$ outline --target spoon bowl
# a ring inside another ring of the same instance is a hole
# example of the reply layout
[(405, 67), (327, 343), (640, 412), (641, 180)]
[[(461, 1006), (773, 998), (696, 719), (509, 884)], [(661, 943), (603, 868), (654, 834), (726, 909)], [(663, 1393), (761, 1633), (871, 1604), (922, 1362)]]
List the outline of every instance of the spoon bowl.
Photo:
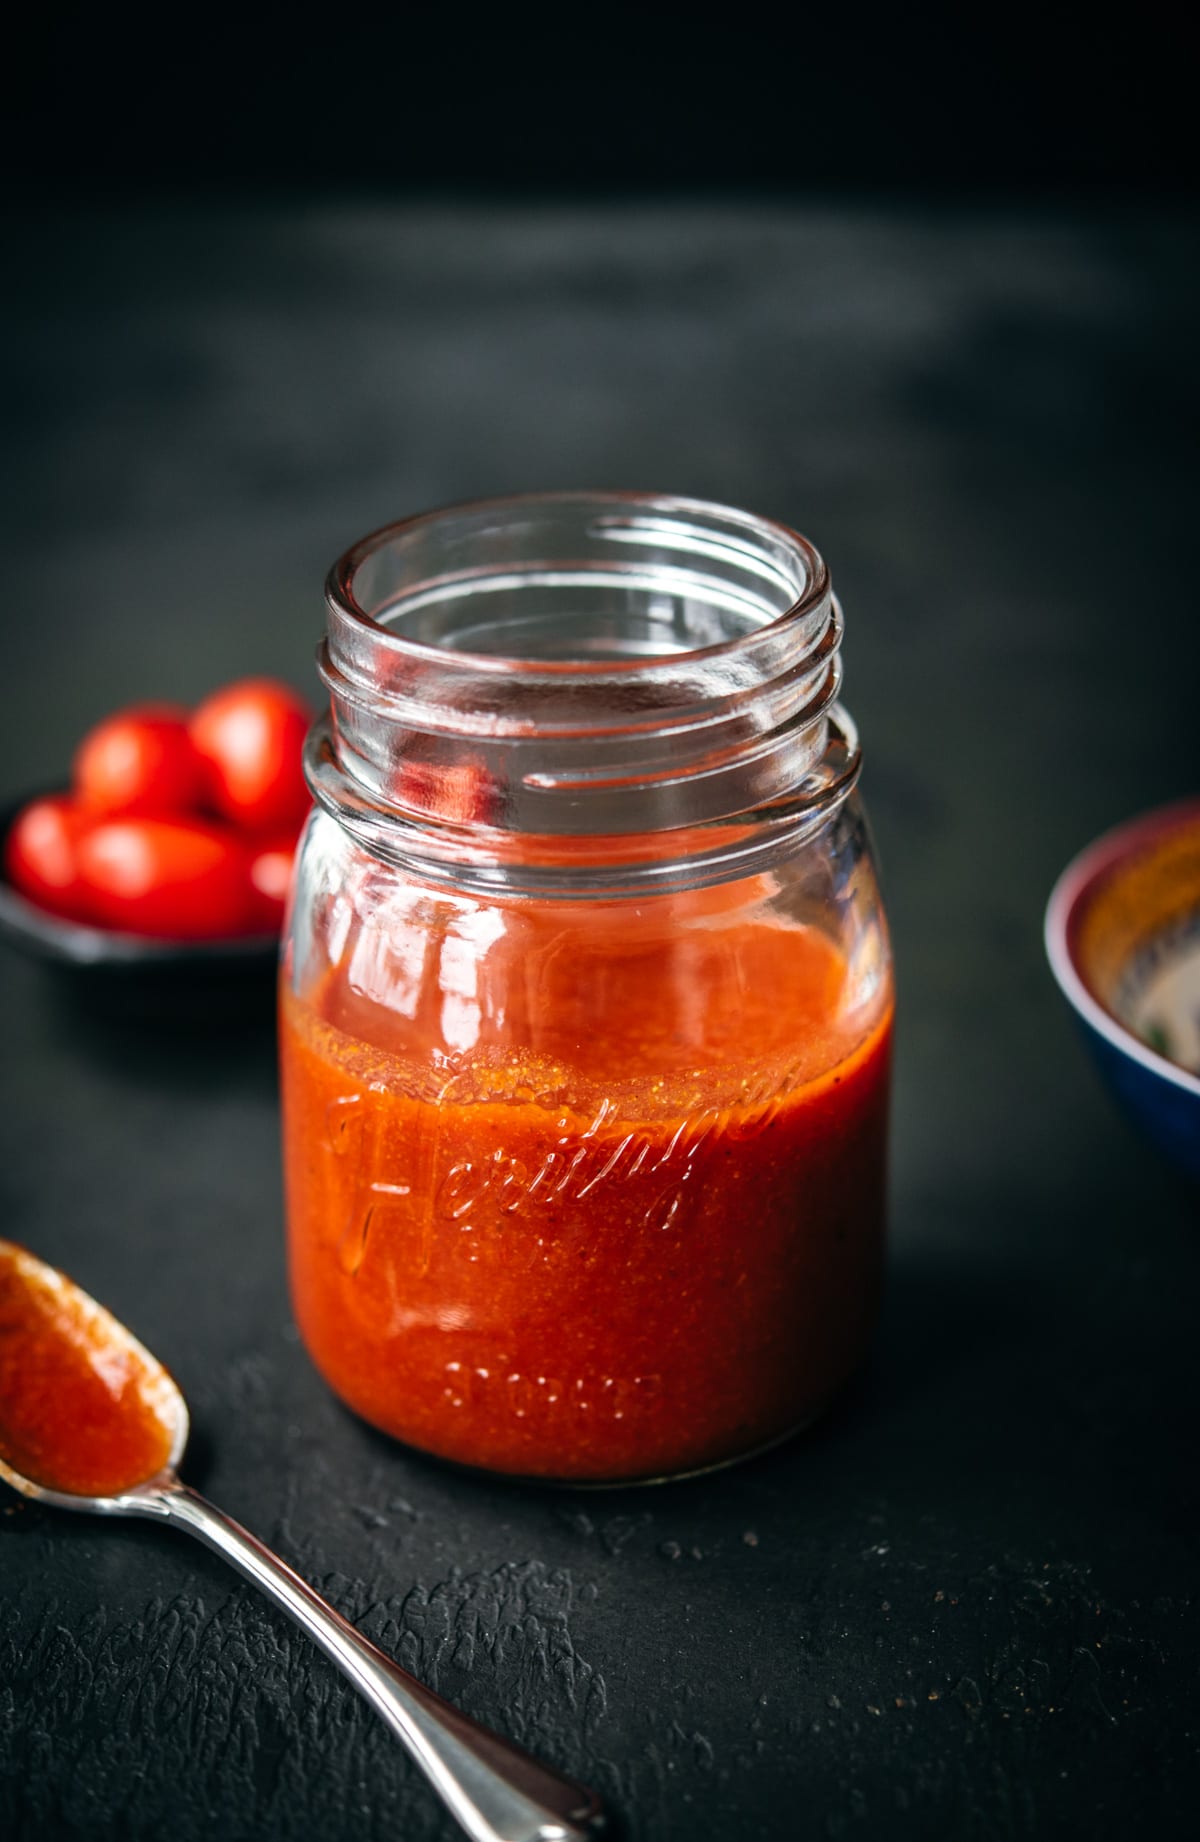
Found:
[[(59, 1508), (103, 1514), (128, 1514), (128, 1491), (160, 1475), (172, 1474), (182, 1459), (189, 1434), (189, 1415), (184, 1395), (163, 1365), (109, 1312), (64, 1275), (15, 1244), (0, 1239), (0, 1353), (8, 1349), (10, 1366), (16, 1356), (17, 1331), (10, 1319), (16, 1299), (22, 1301), (27, 1329), (54, 1325), (69, 1334), (74, 1370), (81, 1368), (95, 1375), (101, 1388), (113, 1395), (113, 1422), (136, 1416), (139, 1425), (160, 1428), (159, 1451), (163, 1459), (145, 1478), (133, 1475), (114, 1480), (114, 1488), (87, 1493), (46, 1482), (45, 1428), (40, 1428), (43, 1451), (30, 1468), (44, 1470), (41, 1478), (25, 1475), (8, 1460), (13, 1448), (14, 1390), (4, 1370), (0, 1370), (0, 1476), (24, 1495)], [(39, 1436), (25, 1415), (25, 1444)], [(29, 1361), (31, 1338), (27, 1330), (20, 1353)]]
[(473, 1722), (402, 1669), (364, 1637), (256, 1537), (181, 1481), (177, 1474), (190, 1429), (186, 1401), (166, 1369), (120, 1322), (64, 1275), (18, 1245), (0, 1239), (0, 1475), (26, 1496), (62, 1509), (155, 1519), (186, 1531), (226, 1558), (308, 1634), (390, 1726), (472, 1842), (588, 1842), (604, 1825), (604, 1814), (595, 1795), (535, 1760), (510, 1742)]

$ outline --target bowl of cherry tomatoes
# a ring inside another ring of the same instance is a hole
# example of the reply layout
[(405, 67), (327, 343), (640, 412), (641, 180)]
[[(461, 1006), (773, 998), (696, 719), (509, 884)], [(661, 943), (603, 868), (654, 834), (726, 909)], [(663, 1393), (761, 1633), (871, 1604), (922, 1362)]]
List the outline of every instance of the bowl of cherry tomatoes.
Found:
[(273, 679), (249, 678), (220, 687), (192, 711), (168, 702), (133, 705), (102, 720), (83, 738), (74, 756), (70, 786), (12, 802), (0, 815), (4, 864), (0, 884), (0, 929), (11, 941), (56, 966), (129, 980), (132, 975), (198, 983), (270, 967), (277, 953), (296, 845), (311, 803), (302, 768), (302, 747), (313, 713), (296, 691)]

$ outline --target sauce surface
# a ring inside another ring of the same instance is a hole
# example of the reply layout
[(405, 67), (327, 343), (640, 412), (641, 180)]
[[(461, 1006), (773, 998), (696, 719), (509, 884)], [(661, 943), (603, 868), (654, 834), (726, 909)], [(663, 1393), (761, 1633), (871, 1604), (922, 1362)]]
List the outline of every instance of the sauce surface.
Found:
[(25, 1479), (49, 1489), (85, 1496), (113, 1496), (157, 1474), (169, 1461), (172, 1441), (170, 1425), (155, 1404), (155, 1384), (162, 1371), (116, 1333), (107, 1314), (15, 1244), (0, 1241), (0, 1459)]
[[(891, 1003), (882, 995), (870, 1019), (842, 1016), (845, 964), (822, 932), (801, 925), (740, 923), (698, 930), (668, 953), (619, 936), (494, 939), (464, 977), (453, 937), (432, 948), (389, 1008), (378, 972), (334, 969), (301, 998), (284, 987), (281, 1022), (291, 1279), (299, 1326), (317, 1366), (346, 1402), (381, 1429), (440, 1456), (515, 1474), (572, 1480), (636, 1479), (700, 1468), (769, 1443), (816, 1415), (860, 1361), (875, 1318), (882, 1254)], [(466, 1048), (445, 1053), (454, 1029)], [(467, 1000), (477, 1013), (464, 1038)]]

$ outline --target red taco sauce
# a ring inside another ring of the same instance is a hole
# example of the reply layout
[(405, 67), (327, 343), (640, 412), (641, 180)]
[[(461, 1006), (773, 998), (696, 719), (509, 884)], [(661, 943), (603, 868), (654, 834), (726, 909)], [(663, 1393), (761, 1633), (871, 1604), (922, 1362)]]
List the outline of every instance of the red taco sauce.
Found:
[(327, 971), (300, 997), (284, 982), (281, 1027), (291, 1279), (299, 1329), (320, 1371), (349, 1405), (379, 1428), (434, 1455), (515, 1475), (578, 1482), (638, 1480), (692, 1472), (762, 1448), (813, 1419), (860, 1362), (874, 1322), (882, 1261), (891, 997), (885, 980), (870, 1015), (842, 1013), (850, 981), (837, 947), (811, 925), (743, 922), (694, 929), (665, 956), (612, 923), (545, 953), (536, 923), (488, 942), (465, 990), (503, 992), (500, 1036), (446, 1059), (447, 1005), (456, 1000), (451, 938), (426, 952), (427, 979), (403, 1013), (369, 996), (343, 965)]
[(173, 1432), (152, 1401), (155, 1378), (161, 1373), (138, 1349), (112, 1333), (107, 1315), (52, 1271), (9, 1242), (0, 1242), (0, 1460), (24, 1479), (48, 1489), (81, 1496), (113, 1496), (160, 1473), (170, 1460)]

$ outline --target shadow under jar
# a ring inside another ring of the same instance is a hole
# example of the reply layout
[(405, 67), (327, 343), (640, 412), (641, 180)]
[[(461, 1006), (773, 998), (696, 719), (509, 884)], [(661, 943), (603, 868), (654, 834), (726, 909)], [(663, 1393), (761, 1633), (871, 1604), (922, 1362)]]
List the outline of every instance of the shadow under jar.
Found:
[(876, 1315), (882, 1260), (892, 983), (887, 933), (856, 783), (860, 758), (854, 726), (838, 705), (840, 616), (823, 562), (806, 540), (771, 522), (707, 503), (637, 494), (552, 494), (472, 504), (411, 519), (363, 540), (331, 571), (322, 669), (333, 711), (311, 734), (306, 762), (317, 805), (301, 849), (282, 976), (282, 1070), (291, 1285), (299, 1326), (313, 1360), (339, 1396), (374, 1425), (430, 1454), (518, 1476), (591, 1483), (662, 1479), (725, 1463), (775, 1442), (817, 1416), (862, 1358)]

